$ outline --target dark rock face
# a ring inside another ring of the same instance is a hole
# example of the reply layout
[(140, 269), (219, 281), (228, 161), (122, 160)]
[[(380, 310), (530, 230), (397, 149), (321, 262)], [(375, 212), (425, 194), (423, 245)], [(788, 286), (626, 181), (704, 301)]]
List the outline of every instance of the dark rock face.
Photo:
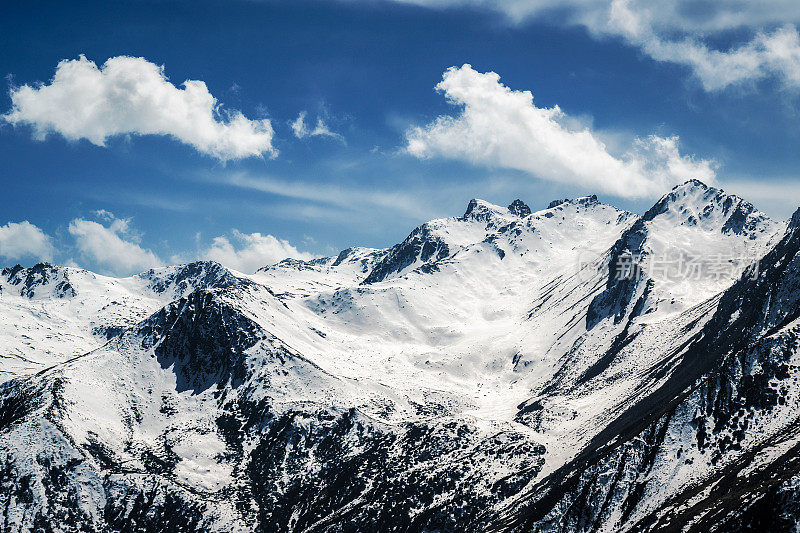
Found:
[[(407, 424), (399, 428), (374, 425), (354, 411), (291, 411), (276, 417), (265, 417), (263, 407), (241, 405), (242, 411), (261, 414), (244, 422), (239, 432), (260, 431), (259, 442), (244, 466), (258, 511), (254, 518), (260, 530), (271, 531), (303, 530), (320, 531), (356, 530), (361, 531), (461, 531), (479, 528), (486, 507), (515, 494), (538, 473), (544, 448), (531, 446), (521, 434), (507, 433), (489, 441), (478, 439), (474, 429), (463, 423)], [(521, 472), (489, 484), (477, 474), (480, 462), (488, 460), (518, 468)], [(446, 503), (451, 497), (459, 504)], [(313, 457), (314, 469), (308, 466)]]
[[(37, 523), (47, 530), (71, 530), (76, 522), (92, 530), (123, 531), (204, 531), (225, 523), (219, 503), (229, 503), (237, 521), (253, 531), (434, 531), (453, 532), (479, 530), (485, 527), (486, 509), (519, 493), (539, 473), (546, 450), (514, 430), (485, 435), (466, 422), (445, 420), (409, 423), (393, 426), (378, 424), (356, 411), (306, 406), (275, 413), (268, 399), (253, 400), (245, 396), (220, 403), (217, 426), (228, 446), (220, 460), (232, 465), (236, 482), (221, 495), (191, 490), (174, 481), (175, 464), (163, 450), (143, 450), (145, 471), (130, 470), (99, 442), (69, 453), (40, 454), (37, 460), (39, 479), (47, 491), (47, 508), (38, 510)], [(5, 463), (0, 462), (0, 502), (34, 502), (33, 490), (20, 473), (18, 459), (8, 456)], [(101, 482), (106, 504), (92, 517), (78, 504), (80, 480), (88, 471)], [(506, 475), (492, 476), (491, 464)], [(48, 417), (57, 424), (59, 409)]]
[(227, 385), (237, 386), (244, 379), (246, 371), (244, 352), (263, 338), (260, 328), (234, 308), (222, 302), (210, 291), (197, 291), (164, 308), (142, 324), (137, 333), (144, 338), (143, 343), (155, 347), (155, 353), (164, 368), (175, 365), (175, 371), (179, 378), (178, 391), (192, 389), (199, 392), (213, 385), (220, 387)]
[(39, 263), (29, 268), (24, 268), (19, 265), (2, 269), (0, 273), (10, 285), (15, 286), (22, 297), (34, 298), (38, 290), (42, 290), (44, 286), (52, 285), (52, 294), (58, 298), (71, 298), (76, 296), (75, 290), (70, 283), (68, 275), (64, 269), (45, 263)]
[(646, 277), (645, 273), (639, 268), (638, 263), (643, 253), (643, 245), (647, 236), (647, 230), (641, 218), (624, 233), (612, 248), (609, 254), (607, 276), (605, 290), (592, 300), (586, 315), (586, 329), (591, 329), (604, 319), (610, 317), (614, 317), (614, 323), (620, 323), (627, 315)]
[(519, 217), (525, 217), (532, 214), (531, 208), (519, 199), (515, 199), (508, 207), (508, 210), (513, 214)]
[(331, 264), (333, 258), (329, 257), (322, 257), (309, 260), (303, 260), (291, 258), (287, 258), (280, 261), (274, 265), (268, 265), (257, 270), (259, 271), (266, 271), (276, 267), (290, 267), (297, 270), (313, 269), (316, 267)]
[(766, 218), (763, 215), (759, 214), (755, 208), (747, 202), (742, 201), (736, 202), (733, 197), (729, 197), (724, 200), (723, 207), (724, 211), (728, 218), (723, 228), (723, 233), (730, 233), (740, 235), (749, 235), (754, 239), (756, 231)]
[(449, 256), (450, 252), (448, 245), (441, 239), (433, 234), (429, 225), (425, 224), (415, 229), (403, 242), (392, 247), (383, 259), (378, 262), (362, 283), (367, 284), (376, 283), (382, 281), (392, 274), (399, 272), (418, 261), (424, 263), (441, 260)]
[(471, 199), (468, 205), (462, 218), (467, 218), (471, 216), (475, 211), (479, 204), (478, 200), (476, 199)]
[(209, 511), (209, 504), (198, 499), (190, 492), (164, 481), (158, 476), (147, 476), (138, 483), (133, 483), (129, 480), (124, 481), (109, 477), (104, 486), (107, 500), (103, 512), (104, 525), (111, 531), (128, 532), (140, 531), (147, 532), (176, 531), (188, 533), (210, 529), (214, 524), (207, 519)]
[(351, 247), (341, 251), (332, 264), (332, 266), (339, 266), (350, 258), (355, 253), (355, 249)]

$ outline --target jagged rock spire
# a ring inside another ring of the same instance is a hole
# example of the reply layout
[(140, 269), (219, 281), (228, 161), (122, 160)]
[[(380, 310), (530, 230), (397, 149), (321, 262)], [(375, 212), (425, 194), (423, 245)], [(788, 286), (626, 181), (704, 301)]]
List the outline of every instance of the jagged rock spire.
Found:
[(524, 217), (530, 215), (532, 212), (529, 206), (519, 199), (515, 199), (508, 207), (508, 209), (511, 213), (520, 217)]

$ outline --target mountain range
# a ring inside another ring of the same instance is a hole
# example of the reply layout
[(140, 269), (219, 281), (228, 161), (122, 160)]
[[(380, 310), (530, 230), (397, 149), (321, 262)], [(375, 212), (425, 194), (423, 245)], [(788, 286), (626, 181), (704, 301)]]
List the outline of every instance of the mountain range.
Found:
[(795, 531), (800, 514), (800, 209), (787, 221), (773, 220), (743, 199), (693, 179), (674, 188), (641, 216), (600, 202), (595, 196), (558, 200), (536, 213), (519, 199), (504, 207), (473, 199), (462, 216), (427, 221), (390, 249), (348, 248), (336, 256), (304, 261), (288, 259), (246, 275), (208, 261), (158, 268), (127, 278), (106, 277), (82, 269), (46, 264), (0, 270), (0, 516), (3, 531), (655, 531)]

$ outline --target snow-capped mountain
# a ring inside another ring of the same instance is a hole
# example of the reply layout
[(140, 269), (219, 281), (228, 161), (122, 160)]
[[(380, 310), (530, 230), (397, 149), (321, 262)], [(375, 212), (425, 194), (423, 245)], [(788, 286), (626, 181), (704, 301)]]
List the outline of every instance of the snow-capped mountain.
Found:
[(107, 278), (81, 269), (43, 264), (0, 271), (0, 496), (3, 530), (192, 531), (583, 531), (792, 529), (800, 519), (799, 410), (800, 211), (789, 222), (773, 221), (744, 200), (692, 180), (673, 189), (641, 216), (601, 203), (593, 196), (555, 201), (536, 213), (519, 199), (504, 207), (473, 199), (462, 216), (427, 221), (390, 249), (348, 248), (336, 256), (308, 261), (284, 260), (247, 276), (207, 261), (157, 269), (127, 278)]

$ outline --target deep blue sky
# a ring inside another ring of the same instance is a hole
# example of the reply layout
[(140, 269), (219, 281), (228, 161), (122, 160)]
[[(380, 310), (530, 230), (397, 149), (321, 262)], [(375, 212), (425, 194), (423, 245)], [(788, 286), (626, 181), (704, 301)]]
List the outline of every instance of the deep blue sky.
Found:
[[(0, 73), (8, 77), (7, 86), (49, 82), (59, 61), (84, 55), (99, 64), (116, 55), (140, 56), (165, 67), (166, 76), (177, 85), (187, 79), (203, 80), (225, 108), (241, 110), (247, 118), (271, 118), (279, 157), (220, 162), (168, 137), (114, 137), (105, 148), (51, 134), (44, 142), (32, 139), (29, 127), (0, 125), (1, 175), (0, 224), (28, 220), (52, 236), (59, 250), (56, 261), (74, 257), (66, 230), (69, 221), (104, 209), (131, 220), (144, 246), (168, 261), (173, 254), (186, 254), (233, 229), (276, 235), (309, 252), (326, 254), (353, 244), (382, 247), (401, 240), (415, 225), (429, 218), (460, 214), (472, 196), (506, 205), (518, 196), (535, 208), (543, 208), (552, 198), (597, 192), (538, 180), (524, 173), (434, 159), (421, 161), (401, 152), (406, 128), (454, 111), (433, 88), (447, 67), (470, 63), (479, 72), (496, 71), (509, 88), (532, 90), (537, 106), (559, 105), (568, 115), (591, 118), (594, 129), (622, 136), (680, 135), (682, 151), (719, 162), (718, 181), (760, 180), (795, 185), (800, 152), (796, 94), (764, 82), (759, 88), (706, 93), (682, 66), (654, 62), (617, 38), (595, 39), (580, 27), (568, 27), (543, 19), (515, 25), (496, 14), (478, 10), (437, 10), (379, 2), (212, 2), (8, 2), (0, 19)], [(320, 198), (290, 198), (225, 184), (232, 174), (321, 191)], [(346, 142), (328, 138), (294, 139), (288, 123), (305, 109), (312, 120), (319, 114)], [(349, 208), (341, 198), (332, 204), (325, 198), (331, 189), (342, 194), (403, 193), (413, 201), (402, 210), (370, 205), (356, 194)], [(798, 198), (791, 193), (753, 202), (775, 216), (787, 217)], [(641, 212), (655, 199), (632, 201), (601, 194), (603, 201)], [(7, 89), (0, 102), (0, 112), (6, 112), (12, 104)]]

